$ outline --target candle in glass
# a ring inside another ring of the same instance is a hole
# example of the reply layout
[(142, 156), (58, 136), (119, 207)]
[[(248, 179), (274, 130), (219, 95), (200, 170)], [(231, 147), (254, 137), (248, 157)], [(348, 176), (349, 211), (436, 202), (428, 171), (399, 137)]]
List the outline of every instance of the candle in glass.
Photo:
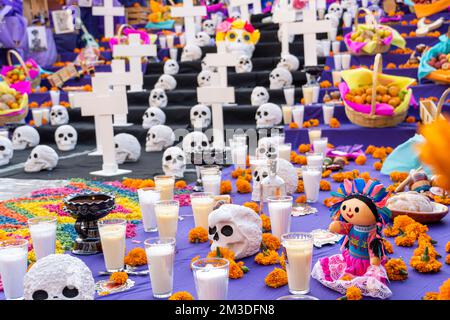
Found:
[(322, 107), (324, 122), (324, 123), (328, 125), (333, 117), (334, 115), (334, 104), (330, 103), (327, 103), (322, 106)]
[(157, 231), (157, 227), (155, 211), (155, 203), (161, 200), (160, 198), (161, 194), (159, 189), (149, 187), (145, 188), (138, 189), (138, 195), (140, 208), (141, 210), (144, 229), (145, 232), (153, 232)]
[(291, 143), (283, 143), (285, 144), (280, 144), (278, 147), (278, 157), (284, 159), (288, 161), (290, 161), (291, 147)]
[(200, 193), (192, 193), (190, 196), (192, 209), (194, 217), (195, 227), (202, 227), (206, 230), (208, 230), (209, 226), (208, 220), (209, 214), (213, 211), (215, 202), (214, 201), (213, 193), (204, 192)]
[(221, 176), (221, 172), (218, 170), (210, 170), (206, 169), (208, 170), (201, 170), (202, 182), (204, 192), (209, 192), (213, 194), (214, 195), (220, 195)]
[(291, 218), (292, 206), (292, 202), (293, 198), (290, 196), (269, 196), (267, 199), (268, 205), (268, 209), (270, 218), (272, 234), (280, 239), (282, 235), (290, 231)]
[(334, 70), (337, 71), (341, 71), (342, 69), (342, 54), (335, 54), (334, 56), (333, 54), (334, 64)]
[(57, 223), (56, 218), (52, 217), (36, 217), (28, 219), (28, 224), (30, 233), (33, 243), (33, 247), (35, 251), (36, 259), (40, 259), (48, 255), (55, 253), (56, 239), (56, 235)]
[(327, 137), (322, 137), (324, 138), (317, 139), (313, 141), (313, 146), (314, 152), (319, 153), (326, 154), (327, 149), (328, 139)]
[(168, 48), (173, 48), (174, 46), (174, 36), (173, 34), (170, 34), (166, 35), (166, 40)]
[(283, 116), (283, 120), (285, 125), (289, 125), (292, 121), (292, 106), (283, 105), (282, 108)]
[(298, 105), (292, 108), (292, 115), (293, 121), (297, 124), (299, 128), (302, 128), (303, 124), (304, 116), (304, 105)]
[(287, 86), (283, 88), (284, 95), (286, 102), (287, 105), (290, 106), (294, 105), (295, 95), (295, 87), (293, 86)]
[(342, 54), (341, 59), (342, 70), (346, 70), (350, 69), (351, 59), (351, 55), (347, 53), (346, 54)]
[(326, 57), (328, 57), (330, 55), (331, 47), (331, 41), (329, 40), (321, 40), (321, 45), (323, 49), (324, 55)]
[(341, 71), (332, 71), (332, 77), (333, 85), (336, 86), (342, 81)]
[(167, 48), (167, 40), (166, 36), (162, 35), (159, 35), (158, 40), (159, 38), (159, 44), (161, 48)]
[(53, 107), (60, 104), (60, 91), (58, 90), (50, 90), (50, 95)]
[(42, 125), (43, 113), (42, 109), (38, 108), (33, 108), (32, 111), (32, 113), (34, 124), (36, 127), (40, 127)]
[(7, 300), (19, 300), (23, 299), (24, 291), (24, 277), (27, 271), (28, 241), (24, 239), (9, 239), (7, 240), (0, 241), (0, 274), (3, 286), (4, 295)]
[(227, 298), (229, 275), (229, 261), (222, 258), (205, 258), (203, 259), (198, 259), (191, 264), (191, 268), (193, 271), (194, 278), (197, 294), (199, 300), (226, 300)]
[(126, 219), (107, 219), (98, 221), (98, 226), (104, 259), (106, 268), (108, 272), (115, 272), (123, 270), (124, 266), (125, 247), (126, 225)]
[(183, 25), (178, 23), (177, 22), (174, 26), (175, 31), (178, 35), (179, 34), (181, 33), (183, 29)]
[(312, 104), (313, 100), (313, 87), (309, 85), (303, 85), (302, 87), (302, 91), (304, 100), (304, 104), (307, 105), (308, 105)]
[(232, 157), (233, 162), (235, 169), (240, 168), (245, 168), (246, 164), (247, 152), (247, 145), (245, 144), (240, 143), (236, 142), (233, 142), (231, 147)]
[(336, 54), (340, 52), (340, 48), (341, 44), (340, 41), (333, 41), (332, 44), (332, 50), (334, 54)]
[(172, 176), (159, 175), (154, 177), (154, 180), (156, 188), (160, 190), (160, 199), (163, 200), (172, 200), (173, 198), (173, 193), (175, 181), (175, 178)]
[(322, 170), (323, 162), (323, 160), (324, 158), (322, 153), (309, 152), (307, 153), (306, 154), (307, 166), (310, 167), (318, 168), (318, 169)]
[(320, 86), (318, 85), (314, 85), (312, 86), (313, 90), (313, 94), (312, 103), (318, 103), (320, 91)]
[(179, 212), (179, 202), (175, 200), (162, 200), (155, 203), (155, 212), (157, 224), (158, 232), (160, 237), (171, 237), (176, 238), (178, 222)]
[(302, 166), (302, 177), (303, 179), (306, 198), (308, 203), (313, 203), (317, 202), (319, 195), (320, 186), (320, 182), (322, 171), (316, 168), (307, 166)]
[(313, 144), (314, 141), (321, 138), (321, 134), (322, 132), (320, 128), (309, 128), (308, 131), (309, 140), (310, 144)]

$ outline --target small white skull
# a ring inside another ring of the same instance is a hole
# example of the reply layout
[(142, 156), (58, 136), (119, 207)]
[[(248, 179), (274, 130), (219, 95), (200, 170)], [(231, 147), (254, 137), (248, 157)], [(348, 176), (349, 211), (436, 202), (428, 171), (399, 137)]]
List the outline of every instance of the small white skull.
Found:
[(170, 147), (164, 151), (162, 159), (162, 167), (165, 175), (170, 175), (174, 176), (178, 178), (182, 178), (184, 176), (184, 172), (186, 168), (186, 158), (184, 153), (182, 149), (178, 147)]
[(292, 74), (286, 69), (277, 67), (271, 71), (269, 78), (270, 78), (270, 89), (282, 89), (283, 87), (292, 85), (293, 79)]
[(67, 124), (69, 121), (69, 115), (67, 109), (65, 107), (58, 105), (51, 107), (50, 116), (50, 122), (52, 126), (57, 126)]
[(142, 125), (144, 129), (150, 129), (152, 126), (164, 124), (166, 120), (166, 116), (164, 112), (159, 108), (155, 107), (149, 107), (145, 112), (143, 116), (143, 123)]
[(209, 19), (207, 19), (203, 21), (202, 26), (203, 31), (207, 33), (208, 35), (213, 36), (215, 35), (216, 31), (216, 24), (213, 20)]
[(114, 136), (115, 150), (115, 156), (117, 164), (122, 164), (125, 162), (134, 162), (138, 161), (141, 154), (141, 146), (137, 138), (130, 134), (125, 133), (121, 133)]
[(175, 135), (172, 129), (165, 125), (157, 125), (150, 128), (147, 133), (146, 140), (146, 152), (162, 151), (165, 148), (172, 146), (175, 140)]
[[(278, 41), (281, 42), (282, 42), (282, 34), (283, 30), (280, 28), (277, 33)], [(288, 42), (291, 43), (293, 43), (295, 38), (295, 35), (291, 34), (289, 34), (288, 38)]]
[(18, 127), (14, 130), (12, 140), (13, 149), (16, 150), (25, 150), (23, 149), (34, 147), (38, 145), (40, 141), (40, 137), (38, 131), (33, 127), (26, 125)]
[(0, 166), (8, 165), (13, 156), (13, 147), (12, 143), (8, 138), (1, 136), (0, 137)]
[(194, 106), (193, 106), (190, 111), (190, 119), (192, 127), (196, 128), (197, 129), (203, 129), (208, 127), (211, 123), (211, 111), (208, 106), (202, 104), (198, 104)]
[(236, 20), (241, 19), (241, 16), (240, 11), (236, 10), (234, 10), (230, 13), (230, 17)]
[(76, 146), (78, 137), (76, 129), (73, 126), (69, 125), (63, 125), (59, 127), (58, 127), (55, 132), (55, 141), (59, 150), (63, 151), (67, 151), (74, 150)]
[(149, 97), (149, 106), (151, 107), (164, 108), (167, 106), (168, 100), (167, 96), (164, 90), (159, 88), (155, 88), (151, 90)]
[(236, 259), (244, 258), (252, 255), (259, 251), (262, 238), (262, 222), (260, 217), (250, 208), (234, 204), (223, 204), (217, 209), (211, 212), (208, 218), (209, 230), (209, 239), (212, 240), (211, 251), (215, 251), (217, 247), (227, 248), (233, 251)]
[(268, 137), (264, 137), (258, 140), (258, 146), (256, 150), (256, 154), (255, 154), (257, 159), (276, 159), (278, 156), (278, 140), (275, 138)]
[(217, 67), (209, 66), (206, 64), (205, 58), (203, 59), (202, 59), (201, 63), (201, 67), (203, 71), (208, 70), (212, 72), (217, 72)]
[(174, 75), (178, 74), (179, 70), (179, 65), (177, 61), (172, 59), (169, 59), (165, 62), (163, 70), (164, 74), (173, 75)]
[(243, 55), (244, 56), (240, 56), (238, 60), (238, 63), (235, 68), (236, 73), (244, 73), (251, 72), (253, 68), (253, 65), (250, 57)]
[(335, 14), (331, 13), (326, 13), (324, 17), (325, 20), (329, 20), (330, 21), (333, 28), (337, 28), (339, 24), (339, 19)]
[(183, 49), (181, 56), (180, 61), (183, 62), (193, 61), (200, 60), (202, 55), (202, 51), (200, 47), (196, 45), (192, 44), (187, 44)]
[(195, 35), (195, 37), (194, 44), (200, 47), (202, 47), (209, 46), (211, 43), (211, 37), (205, 32), (200, 32)]
[(252, 195), (251, 200), (254, 201), (260, 201), (261, 193), (261, 183), (264, 178), (268, 177), (269, 173), (269, 170), (267, 165), (263, 166), (262, 164), (261, 166), (257, 166), (253, 171), (252, 176), (252, 182), (253, 180), (252, 187)]
[(342, 17), (343, 9), (339, 3), (337, 2), (335, 2), (329, 5), (327, 12), (328, 13), (334, 14), (339, 20)]
[(258, 86), (254, 88), (251, 95), (251, 105), (254, 106), (259, 106), (263, 104), (268, 102), (270, 97), (268, 92), (267, 89), (261, 86)]
[(160, 76), (157, 82), (154, 87), (154, 88), (158, 89), (162, 89), (166, 91), (171, 91), (175, 89), (177, 85), (177, 81), (176, 80), (172, 75), (164, 74)]
[(203, 150), (209, 148), (209, 142), (207, 136), (202, 132), (195, 131), (189, 133), (183, 138), (182, 145), (183, 151), (187, 153), (198, 152)]
[(24, 169), (25, 172), (38, 172), (42, 170), (52, 170), (57, 164), (59, 158), (55, 150), (48, 146), (44, 145), (39, 145), (33, 148), (25, 164)]
[(299, 68), (300, 63), (298, 58), (291, 54), (282, 54), (280, 61), (277, 65), (277, 68), (284, 68), (291, 72), (297, 71)]
[(206, 87), (211, 86), (213, 81), (212, 80), (214, 76), (214, 72), (207, 70), (202, 70), (197, 76), (198, 87)]
[(282, 112), (281, 108), (277, 105), (272, 103), (264, 103), (257, 109), (255, 118), (256, 120), (256, 124), (257, 128), (266, 127), (270, 127), (275, 126), (281, 123), (282, 119)]

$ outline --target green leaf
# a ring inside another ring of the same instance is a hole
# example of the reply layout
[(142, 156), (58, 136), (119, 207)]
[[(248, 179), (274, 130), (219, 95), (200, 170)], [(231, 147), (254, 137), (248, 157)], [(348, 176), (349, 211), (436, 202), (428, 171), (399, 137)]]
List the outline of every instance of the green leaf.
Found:
[(221, 258), (223, 257), (220, 250), (220, 247), (216, 247), (216, 257)]
[(249, 268), (248, 267), (244, 265), (245, 266), (241, 266), (242, 271), (245, 273), (249, 272)]
[(426, 246), (423, 254), (421, 258), (422, 261), (425, 262), (429, 262), (430, 260), (429, 252), (428, 247), (429, 246)]

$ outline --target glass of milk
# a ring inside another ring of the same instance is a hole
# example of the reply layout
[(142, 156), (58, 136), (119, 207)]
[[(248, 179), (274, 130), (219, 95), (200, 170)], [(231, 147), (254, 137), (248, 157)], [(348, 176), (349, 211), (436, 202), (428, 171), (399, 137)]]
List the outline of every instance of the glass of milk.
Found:
[(289, 125), (292, 121), (292, 106), (284, 105), (282, 106), (283, 120), (285, 125)]
[(306, 153), (307, 166), (310, 167), (318, 168), (318, 169), (322, 170), (323, 162), (324, 157), (322, 153), (311, 152), (307, 152), (309, 153)]
[(212, 193), (204, 192), (198, 193), (192, 193), (190, 196), (192, 209), (195, 223), (195, 227), (202, 227), (207, 231), (209, 226), (208, 221), (209, 214), (213, 211), (215, 202), (214, 197)]
[(306, 166), (302, 166), (302, 176), (304, 184), (306, 199), (308, 203), (313, 203), (317, 202), (319, 197), (320, 183), (321, 178), (322, 174), (322, 170), (315, 167)]
[(340, 48), (341, 44), (340, 41), (333, 41), (332, 44), (332, 50), (334, 54), (336, 54), (340, 52)]
[(284, 96), (286, 101), (286, 103), (288, 106), (292, 106), (294, 105), (295, 95), (295, 86), (291, 85), (289, 86), (285, 86), (283, 89)]
[(326, 137), (322, 137), (322, 138), (314, 140), (313, 142), (313, 146), (314, 152), (325, 154), (326, 154), (328, 142), (328, 138)]
[(159, 35), (158, 40), (159, 38), (159, 43), (161, 48), (167, 48), (167, 39), (165, 35)]
[(290, 155), (292, 148), (292, 147), (291, 143), (286, 143), (278, 145), (278, 154), (279, 158), (286, 159), (284, 160), (290, 161)]
[(171, 237), (156, 237), (154, 238), (150, 238), (144, 241), (148, 264), (151, 286), (153, 292), (153, 296), (160, 299), (167, 298), (172, 295), (173, 287), (173, 276), (175, 252), (175, 238)]
[(140, 208), (141, 210), (144, 229), (145, 232), (157, 232), (157, 227), (155, 211), (155, 203), (160, 200), (161, 194), (160, 190), (151, 187), (142, 188), (137, 191), (138, 195)]
[(220, 195), (221, 175), (221, 170), (207, 169), (205, 170), (201, 170), (202, 183), (203, 187), (203, 191), (206, 192), (212, 193), (214, 195)]
[(24, 239), (10, 239), (6, 240), (0, 241), (0, 274), (3, 285), (3, 290), (7, 300), (22, 300), (24, 292), (24, 279), (27, 269), (28, 245), (28, 241)]
[(58, 90), (50, 90), (50, 95), (53, 107), (60, 104), (60, 91)]
[(310, 144), (312, 145), (314, 141), (321, 138), (321, 136), (322, 132), (320, 128), (314, 127), (308, 129), (308, 135)]
[(310, 279), (313, 250), (313, 238), (310, 233), (298, 232), (294, 232), (290, 233), (282, 234), (281, 241), (286, 257), (286, 268), (288, 279), (288, 286), (291, 294), (307, 294), (310, 290)]
[(246, 168), (247, 150), (248, 149), (246, 143), (242, 143), (234, 141), (235, 140), (230, 140), (230, 144), (232, 156), (233, 164), (235, 169), (240, 168)]
[(313, 86), (307, 84), (302, 86), (302, 91), (305, 105), (311, 105), (313, 101), (314, 91), (314, 90)]
[(170, 58), (173, 60), (177, 61), (178, 59), (178, 48), (171, 48), (169, 52)]
[(297, 124), (299, 128), (302, 128), (304, 119), (304, 105), (297, 105), (292, 108), (292, 115), (293, 121)]
[(33, 108), (32, 111), (32, 113), (34, 124), (36, 127), (40, 127), (42, 125), (43, 115), (43, 110), (39, 108)]
[(178, 222), (179, 212), (179, 202), (176, 200), (162, 200), (155, 203), (155, 211), (158, 231), (160, 237), (171, 237), (176, 238)]
[(126, 219), (107, 219), (105, 220), (98, 221), (98, 225), (100, 237), (103, 253), (106, 269), (109, 272), (116, 272), (120, 271), (124, 269), (125, 244), (126, 228)]
[(333, 55), (334, 63), (334, 70), (338, 71), (342, 70), (342, 54), (335, 54)]
[(172, 200), (174, 195), (174, 190), (175, 178), (172, 176), (162, 175), (158, 175), (154, 177), (155, 187), (160, 190), (160, 199), (163, 200)]
[(268, 205), (268, 209), (270, 217), (271, 226), (273, 235), (280, 239), (283, 234), (290, 232), (292, 205), (293, 200), (292, 196), (271, 196), (267, 197)]
[(199, 300), (226, 300), (227, 298), (229, 275), (229, 261), (222, 258), (205, 258), (203, 259), (198, 259), (191, 264), (191, 268), (193, 271), (194, 278), (198, 299)]
[(36, 217), (28, 219), (28, 224), (35, 252), (36, 258), (38, 260), (48, 255), (55, 253), (57, 221), (55, 217)]
[(183, 25), (180, 23), (175, 23), (174, 26), (175, 32), (176, 34), (180, 34), (181, 33), (183, 29)]
[(324, 123), (328, 125), (333, 117), (334, 115), (334, 104), (330, 103), (327, 103), (322, 106), (322, 107), (324, 122)]
[(341, 65), (343, 70), (349, 70), (351, 65), (351, 54), (345, 53), (347, 54), (342, 54), (341, 59)]

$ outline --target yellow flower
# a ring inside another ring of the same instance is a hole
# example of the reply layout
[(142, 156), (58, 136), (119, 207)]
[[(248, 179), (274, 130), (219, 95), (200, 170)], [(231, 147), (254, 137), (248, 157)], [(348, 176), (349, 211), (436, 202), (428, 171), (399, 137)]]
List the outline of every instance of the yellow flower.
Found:
[(194, 243), (203, 243), (207, 241), (208, 241), (208, 231), (204, 228), (200, 226), (201, 227), (197, 227), (190, 230), (188, 236), (189, 242)]
[(255, 262), (262, 265), (271, 265), (275, 264), (279, 262), (279, 256), (277, 252), (273, 250), (265, 250), (265, 251), (258, 253), (255, 257)]
[(272, 250), (277, 250), (280, 248), (281, 244), (279, 239), (270, 233), (263, 233), (262, 236), (262, 243), (267, 249)]
[(109, 280), (113, 282), (117, 285), (121, 285), (125, 284), (128, 279), (128, 274), (125, 272), (115, 272), (113, 273), (112, 273), (109, 279)]
[(265, 284), (270, 287), (275, 288), (277, 288), (286, 285), (288, 282), (287, 276), (287, 272), (285, 270), (278, 268), (274, 268), (265, 278)]
[(450, 277), (449, 279), (445, 281), (439, 289), (439, 291), (438, 300), (450, 300)]
[(385, 265), (386, 270), (389, 280), (394, 281), (401, 281), (406, 280), (408, 276), (407, 267), (403, 260), (399, 258), (397, 259), (390, 259)]
[(193, 296), (188, 292), (184, 291), (180, 291), (182, 292), (177, 292), (171, 295), (168, 299), (169, 300), (194, 300)]
[(246, 22), (244, 20), (238, 19), (239, 20), (234, 20), (231, 25), (232, 28), (241, 29), (243, 29), (245, 25)]
[(345, 298), (347, 300), (361, 300), (362, 298), (362, 294), (360, 289), (356, 287), (352, 286), (352, 287), (347, 288)]

